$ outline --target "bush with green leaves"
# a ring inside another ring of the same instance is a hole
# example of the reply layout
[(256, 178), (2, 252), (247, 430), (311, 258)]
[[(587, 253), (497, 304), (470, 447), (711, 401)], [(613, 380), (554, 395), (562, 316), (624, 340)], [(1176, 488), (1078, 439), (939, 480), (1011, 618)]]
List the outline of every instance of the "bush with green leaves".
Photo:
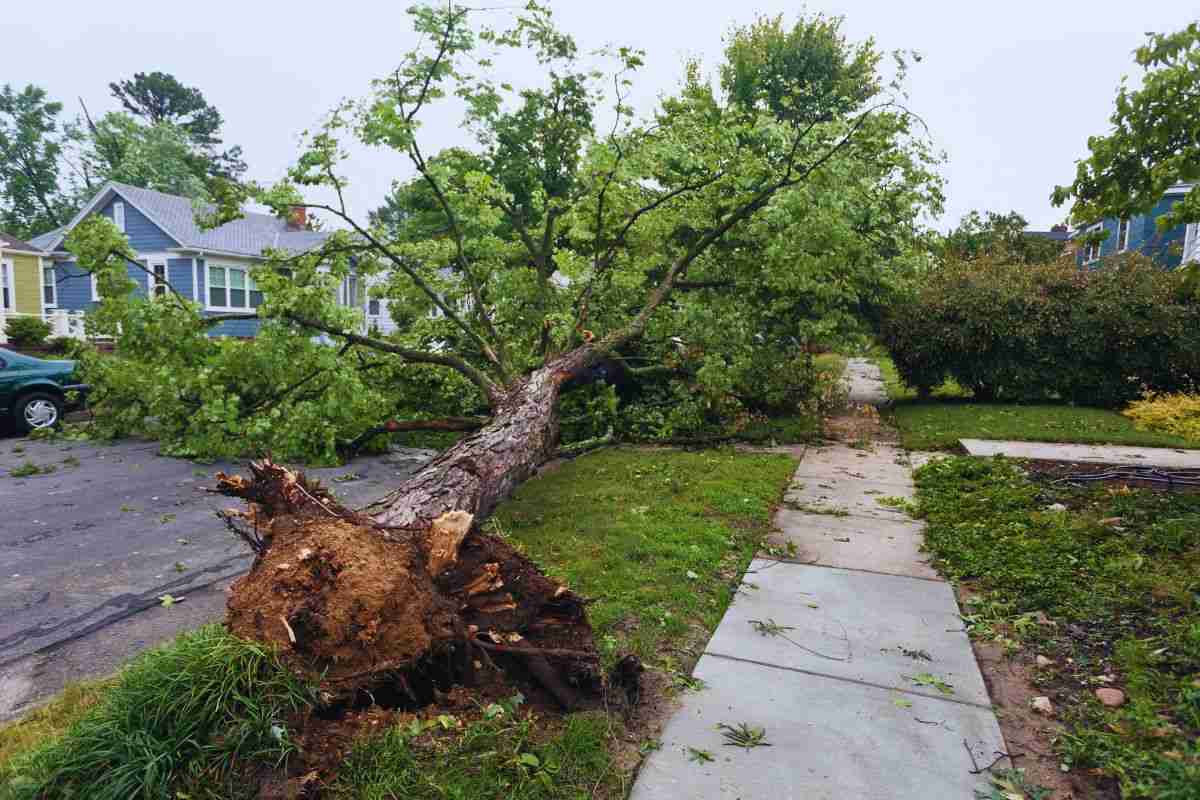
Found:
[(90, 346), (83, 340), (67, 336), (56, 336), (48, 339), (44, 342), (44, 346), (47, 351), (54, 355), (63, 356), (72, 359), (76, 359), (80, 358), (80, 354)]
[(40, 318), (35, 316), (17, 316), (7, 318), (4, 322), (4, 328), (6, 336), (11, 344), (19, 348), (37, 347), (42, 345), (51, 332), (51, 325)]
[(1112, 407), (1134, 399), (1146, 391), (1187, 390), (1200, 375), (1200, 305), (1179, 276), (1162, 270), (1144, 257), (1133, 255), (1117, 259), (1103, 270), (1086, 272), (1061, 264), (1021, 266), (986, 257), (965, 261), (951, 261), (925, 275), (912, 292), (890, 305), (883, 326), (883, 337), (902, 380), (924, 394), (950, 378), (974, 393), (975, 400), (1065, 400), (1081, 404)]

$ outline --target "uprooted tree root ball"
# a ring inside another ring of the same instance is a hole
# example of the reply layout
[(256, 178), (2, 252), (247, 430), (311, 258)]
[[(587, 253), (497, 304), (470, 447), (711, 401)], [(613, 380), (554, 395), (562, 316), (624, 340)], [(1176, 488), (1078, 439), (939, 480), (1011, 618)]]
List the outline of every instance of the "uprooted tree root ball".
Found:
[[(428, 527), (390, 528), (340, 505), (333, 497), (300, 474), (264, 459), (250, 464), (251, 478), (218, 474), (218, 492), (247, 500), (247, 510), (222, 512), (226, 523), (257, 552), (249, 573), (234, 584), (229, 600), (227, 626), (234, 635), (275, 645), (293, 666), (318, 679), (330, 702), (344, 701), (359, 692), (386, 688), (402, 702), (417, 708), (430, 702), (436, 689), (478, 685), (488, 672), (498, 672), (515, 685), (535, 683), (569, 711), (599, 703), (607, 686), (586, 614), (586, 600), (545, 575), (533, 563), (499, 538), (479, 532), (467, 511), (440, 514)], [(617, 683), (632, 698), (629, 682), (638, 676), (625, 665)]]

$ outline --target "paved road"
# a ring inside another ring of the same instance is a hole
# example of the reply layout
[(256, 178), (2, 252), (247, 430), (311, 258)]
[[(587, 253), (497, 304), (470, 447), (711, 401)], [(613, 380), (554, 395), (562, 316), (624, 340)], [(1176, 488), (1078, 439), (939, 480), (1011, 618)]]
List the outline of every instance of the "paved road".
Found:
[[(161, 594), (181, 597), (244, 572), (250, 561), (247, 549), (214, 518), (213, 511), (232, 505), (229, 499), (205, 492), (217, 470), (236, 471), (228, 464), (201, 465), (189, 461), (158, 456), (156, 443), (126, 442), (109, 445), (75, 442), (47, 442), (7, 437), (0, 441), (0, 670), (32, 654), (103, 631), (114, 623), (157, 605)], [(344, 467), (309, 471), (326, 482), (345, 501), (355, 506), (376, 498), (428, 459), (430, 451), (399, 451), (386, 456), (366, 458)], [(27, 462), (54, 469), (50, 473), (18, 478), (9, 472)]]

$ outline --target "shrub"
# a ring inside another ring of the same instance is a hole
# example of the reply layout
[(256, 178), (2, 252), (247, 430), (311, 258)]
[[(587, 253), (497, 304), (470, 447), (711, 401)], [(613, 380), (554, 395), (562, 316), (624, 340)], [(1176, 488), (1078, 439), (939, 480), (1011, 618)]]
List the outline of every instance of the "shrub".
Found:
[(1130, 256), (1101, 271), (1082, 272), (1069, 265), (1017, 266), (988, 258), (950, 262), (929, 274), (909, 296), (891, 305), (883, 323), (883, 337), (902, 380), (924, 394), (950, 377), (973, 392), (976, 400), (1027, 400), (1060, 399), (1088, 405), (1115, 406), (1136, 398), (1146, 389), (1167, 392), (1185, 390), (1200, 373), (1200, 304), (1181, 290), (1180, 279), (1139, 256)]
[(19, 348), (37, 347), (43, 343), (51, 332), (50, 324), (37, 317), (29, 316), (19, 316), (7, 319), (5, 323), (5, 331), (10, 343)]
[(63, 356), (74, 359), (78, 358), (81, 350), (87, 347), (87, 344), (82, 340), (67, 336), (56, 336), (46, 340), (44, 344), (46, 350), (51, 354)]
[(1133, 401), (1122, 413), (1135, 422), (1138, 428), (1167, 433), (1194, 441), (1200, 441), (1200, 394), (1175, 393), (1157, 394), (1149, 391), (1141, 400)]

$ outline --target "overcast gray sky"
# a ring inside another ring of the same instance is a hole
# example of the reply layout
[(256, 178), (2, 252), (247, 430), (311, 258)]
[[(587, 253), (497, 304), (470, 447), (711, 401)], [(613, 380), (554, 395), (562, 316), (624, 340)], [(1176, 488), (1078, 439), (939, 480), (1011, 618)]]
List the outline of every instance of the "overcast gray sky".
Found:
[[(1047, 201), (1054, 183), (1067, 183), (1090, 135), (1105, 132), (1120, 76), (1132, 73), (1132, 52), (1147, 31), (1175, 31), (1200, 15), (1193, 0), (1058, 0), (994, 2), (812, 0), (807, 9), (846, 17), (846, 30), (854, 40), (874, 36), (881, 49), (913, 48), (925, 57), (910, 73), (911, 108), (926, 120), (938, 144), (946, 151), (947, 209), (940, 226), (952, 225), (968, 209), (1018, 210), (1036, 227), (1048, 227), (1066, 214)], [(252, 178), (276, 180), (295, 156), (297, 135), (342, 98), (365, 95), (369, 80), (390, 70), (413, 41), (404, 10), (413, 0), (343, 0), (323, 3), (210, 0), (206, 3), (134, 0), (112, 3), (78, 0), (44, 0), (34, 3), (7, 3), (0, 15), (0, 83), (41, 85), (73, 115), (82, 96), (93, 114), (116, 107), (106, 84), (141, 71), (163, 70), (200, 89), (225, 117), (225, 141), (243, 145)], [(585, 48), (610, 43), (643, 47), (649, 54), (633, 100), (644, 110), (678, 83), (683, 57), (694, 54), (715, 65), (727, 27), (762, 13), (795, 16), (805, 5), (765, 0), (738, 3), (667, 0), (551, 0), (559, 21)], [(348, 198), (355, 213), (363, 214), (380, 203), (394, 179), (409, 174), (403, 159), (380, 151), (362, 150), (344, 167), (353, 184)], [(434, 113), (424, 133), (427, 150), (464, 142), (452, 116)]]

